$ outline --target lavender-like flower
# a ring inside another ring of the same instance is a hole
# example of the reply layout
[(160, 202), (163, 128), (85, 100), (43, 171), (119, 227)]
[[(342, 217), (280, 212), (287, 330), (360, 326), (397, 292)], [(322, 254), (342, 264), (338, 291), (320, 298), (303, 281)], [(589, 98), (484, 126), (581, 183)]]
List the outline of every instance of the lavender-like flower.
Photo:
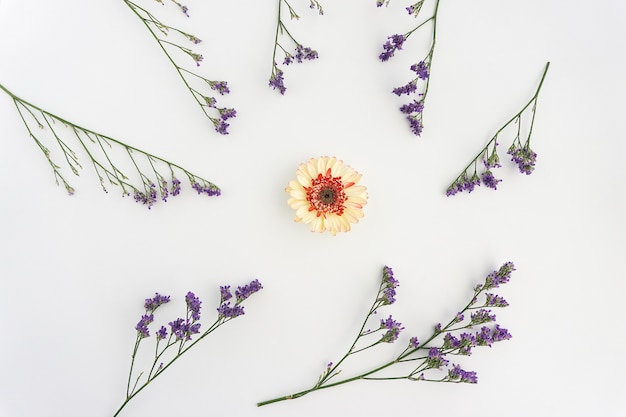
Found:
[[(123, 196), (133, 196), (134, 201), (150, 208), (158, 202), (160, 194), (161, 201), (167, 201), (168, 196), (177, 196), (181, 189), (181, 182), (175, 176), (181, 173), (188, 178), (191, 183), (198, 182), (214, 190), (213, 195), (219, 195), (219, 187), (209, 181), (197, 176), (179, 165), (110, 137), (78, 125), (28, 102), (17, 96), (0, 84), (0, 89), (11, 97), (29, 136), (43, 153), (53, 171), (57, 185), (63, 184), (68, 194), (73, 195), (75, 190), (68, 182), (61, 171), (61, 165), (52, 160), (50, 150), (45, 146), (49, 143), (58, 147), (68, 168), (77, 176), (84, 164), (72, 148), (84, 149), (89, 165), (93, 167), (103, 190), (108, 193), (108, 186), (119, 187)], [(134, 166), (134, 170), (121, 170), (120, 166)], [(166, 185), (171, 177), (171, 189)], [(143, 166), (150, 166), (149, 170), (140, 167)]]
[[(411, 30), (406, 33), (389, 36), (383, 45), (383, 50), (379, 55), (379, 59), (384, 62), (389, 61), (395, 54), (398, 50), (402, 50), (404, 45), (412, 34), (418, 30), (428, 22), (432, 22), (432, 39), (430, 45), (423, 59), (416, 63), (410, 66), (410, 70), (417, 75), (405, 85), (392, 89), (392, 93), (400, 96), (404, 94), (409, 95), (415, 93), (419, 93), (419, 101), (414, 99), (414, 103), (420, 103), (420, 106), (403, 105), (400, 109), (402, 113), (407, 114), (406, 118), (409, 122), (410, 129), (414, 135), (420, 136), (423, 130), (423, 116), (422, 114), (427, 94), (430, 81), (430, 68), (435, 49), (436, 39), (436, 34), (439, 0), (435, 0), (435, 11), (432, 16), (424, 20)], [(417, 17), (423, 5), (423, 0), (420, 0), (405, 9), (411, 15)]]
[(284, 95), (286, 88), (284, 85), (284, 82), (283, 71), (277, 68), (275, 63), (274, 68), (274, 70), (270, 78), (269, 82), (269, 86), (271, 86), (274, 90), (278, 89), (281, 95)]
[(386, 41), (383, 45), (383, 52), (379, 55), (379, 59), (384, 62), (388, 60), (395, 55), (396, 50), (401, 50), (404, 43), (406, 39), (405, 35), (395, 34), (396, 35), (389, 36)]
[(170, 296), (163, 296), (156, 292), (154, 298), (149, 298), (145, 300), (144, 306), (147, 312), (148, 311), (153, 312), (159, 307), (162, 305), (170, 302)]
[[(175, 38), (181, 38), (196, 45), (202, 41), (196, 36), (166, 24), (161, 21), (151, 12), (130, 0), (122, 0), (143, 23), (173, 66), (186, 87), (204, 114), (213, 124), (217, 132), (224, 135), (228, 134), (229, 124), (225, 123), (214, 115), (216, 100), (206, 88), (206, 84), (213, 91), (217, 91), (221, 96), (230, 92), (226, 81), (214, 81), (178, 64), (175, 59), (176, 55), (171, 53), (172, 50), (182, 52), (191, 58), (198, 68), (203, 61), (204, 56), (183, 45), (175, 39), (171, 39), (170, 34)], [(175, 0), (170, 0), (189, 18), (189, 8)], [(197, 86), (204, 85), (204, 89)], [(162, 0), (157, 0), (162, 4)]]
[[(471, 192), (475, 186), (480, 185), (480, 180), (471, 187), (466, 187), (469, 172), (474, 172), (471, 174), (472, 182), (479, 178), (478, 174), (479, 160), (483, 163), (485, 171), (479, 175), (484, 185), (495, 190), (501, 179), (495, 179), (492, 169), (501, 167), (500, 160), (497, 150), (498, 140), (506, 128), (514, 124), (517, 125), (516, 134), (507, 152), (512, 157), (512, 161), (517, 165), (520, 173), (530, 175), (534, 171), (537, 155), (530, 147), (530, 142), (537, 104), (538, 97), (550, 64), (549, 61), (545, 67), (541, 80), (534, 95), (526, 105), (497, 131), (489, 142), (478, 153), (446, 190), (446, 195), (450, 196), (465, 191)], [(532, 115), (529, 129), (524, 144), (521, 140), (521, 126), (522, 118), (528, 110)]]
[(401, 331), (404, 330), (404, 327), (401, 327), (401, 323), (393, 319), (391, 315), (386, 319), (381, 321), (380, 325), (380, 329), (387, 329), (386, 333), (382, 335), (381, 341), (387, 343), (392, 343), (397, 340)]
[[(358, 380), (389, 380), (406, 379), (412, 381), (450, 382), (459, 383), (478, 383), (477, 374), (473, 371), (466, 371), (457, 364), (450, 365), (450, 356), (470, 356), (475, 348), (482, 346), (490, 346), (496, 342), (511, 339), (509, 331), (496, 324), (493, 328), (485, 326), (475, 333), (467, 331), (478, 324), (493, 323), (497, 318), (489, 310), (476, 306), (480, 297), (485, 296), (484, 306), (494, 307), (507, 307), (508, 303), (497, 302), (504, 299), (498, 296), (484, 291), (508, 282), (511, 272), (515, 269), (513, 263), (507, 262), (487, 276), (482, 284), (476, 285), (469, 303), (452, 317), (446, 325), (439, 323), (434, 327), (431, 335), (421, 343), (416, 336), (411, 337), (405, 347), (393, 360), (389, 361), (386, 353), (384, 363), (373, 365), (370, 371), (338, 380), (341, 365), (350, 357), (380, 344), (390, 344), (398, 340), (404, 327), (390, 315), (385, 319), (379, 319), (379, 327), (373, 330), (365, 330), (368, 322), (377, 312), (379, 308), (391, 304), (387, 298), (391, 288), (394, 296), (398, 282), (393, 276), (391, 268), (385, 266), (378, 294), (364, 321), (356, 338), (344, 356), (338, 362), (330, 362), (324, 370), (317, 383), (309, 389), (286, 396), (258, 403), (258, 406), (301, 397), (319, 389), (326, 388)], [(396, 377), (390, 374), (390, 369), (398, 369), (398, 363), (405, 366)], [(369, 336), (381, 332), (380, 339), (367, 343)], [(436, 373), (447, 372), (445, 376), (436, 377)], [(412, 370), (405, 370), (409, 364)], [(377, 376), (384, 371), (385, 376)]]
[[(284, 72), (278, 67), (277, 60), (277, 54), (280, 49), (284, 55), (283, 65), (287, 66), (295, 62), (300, 63), (313, 60), (318, 59), (319, 55), (317, 51), (300, 43), (292, 34), (288, 29), (282, 17), (283, 4), (288, 9), (291, 19), (299, 19), (299, 16), (287, 0), (278, 0), (278, 12), (272, 59), (272, 69), (269, 81), (269, 85), (274, 90), (278, 90), (282, 96), (285, 94), (286, 88), (284, 84)], [(310, 0), (310, 9), (316, 9), (320, 15), (323, 15), (323, 9), (320, 3), (316, 0)], [(288, 51), (287, 43), (292, 44), (295, 49), (292, 53)]]
[(145, 300), (144, 305), (146, 312), (135, 327), (137, 334), (131, 362), (126, 391), (126, 398), (112, 417), (117, 417), (127, 404), (133, 398), (181, 356), (201, 340), (225, 323), (238, 316), (243, 314), (243, 308), (240, 304), (251, 295), (259, 291), (263, 287), (257, 279), (237, 290), (246, 295), (238, 298), (236, 304), (232, 307), (223, 301), (232, 297), (229, 286), (220, 287), (220, 305), (216, 319), (205, 331), (201, 333), (200, 313), (202, 301), (191, 290), (186, 294), (185, 299), (187, 313), (185, 318), (178, 318), (168, 323), (169, 329), (162, 325), (156, 332), (156, 345), (154, 358), (148, 372), (135, 372), (137, 353), (142, 341), (150, 337), (149, 325), (154, 321), (154, 312), (162, 305), (170, 302), (170, 297), (156, 293), (154, 297)]
[(497, 184), (503, 180), (499, 179), (496, 179), (493, 174), (491, 170), (486, 170), (488, 171), (483, 172), (481, 176), (482, 178), (482, 183), (489, 188), (491, 188), (495, 190), (497, 189)]

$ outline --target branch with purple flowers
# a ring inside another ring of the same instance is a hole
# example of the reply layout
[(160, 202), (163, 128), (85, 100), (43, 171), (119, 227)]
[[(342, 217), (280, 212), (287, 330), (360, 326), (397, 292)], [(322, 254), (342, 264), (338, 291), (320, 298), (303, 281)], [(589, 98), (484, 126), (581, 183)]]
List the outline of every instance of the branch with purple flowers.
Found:
[[(498, 183), (503, 180), (495, 178), (492, 169), (501, 167), (500, 160), (497, 150), (499, 136), (505, 129), (513, 124), (517, 125), (516, 134), (507, 152), (511, 157), (511, 161), (517, 165), (520, 173), (529, 175), (534, 171), (537, 155), (530, 147), (530, 141), (534, 124), (538, 97), (550, 64), (549, 61), (545, 67), (544, 71), (536, 91), (529, 101), (513, 117), (497, 130), (492, 138), (478, 153), (446, 190), (446, 195), (451, 196), (464, 191), (470, 193), (478, 186), (482, 184), (489, 188), (496, 190)], [(521, 130), (522, 118), (528, 109), (531, 114), (530, 125), (524, 143), (521, 138)], [(479, 175), (478, 169), (480, 159), (485, 170)]]
[(168, 323), (168, 327), (161, 325), (155, 333), (154, 357), (150, 362), (150, 366), (147, 372), (142, 371), (137, 374), (135, 368), (140, 345), (146, 339), (150, 337), (150, 326), (154, 320), (154, 312), (161, 306), (170, 302), (170, 296), (164, 296), (157, 293), (153, 298), (146, 299), (144, 304), (145, 312), (135, 327), (137, 331), (126, 388), (125, 399), (112, 417), (116, 417), (132, 399), (185, 353), (200, 341), (219, 327), (235, 318), (245, 314), (242, 304), (246, 299), (263, 288), (260, 282), (255, 279), (247, 285), (238, 287), (235, 291), (235, 301), (233, 306), (230, 301), (233, 297), (230, 286), (220, 286), (220, 305), (217, 309), (217, 318), (203, 333), (199, 332), (202, 326), (200, 322), (202, 301), (191, 291), (185, 295), (186, 309), (185, 318), (178, 318)]
[[(394, 359), (375, 366), (370, 370), (341, 380), (337, 380), (341, 371), (340, 367), (350, 357), (379, 345), (388, 345), (397, 341), (404, 327), (390, 315), (387, 319), (378, 320), (378, 326), (371, 329), (366, 328), (380, 308), (394, 303), (396, 292), (399, 282), (394, 278), (392, 269), (384, 266), (381, 283), (375, 299), (354, 341), (346, 353), (336, 363), (330, 362), (320, 376), (316, 384), (306, 390), (258, 403), (259, 406), (301, 397), (315, 391), (332, 387), (359, 380), (373, 381), (405, 379), (411, 381), (447, 382), (458, 383), (478, 383), (477, 372), (464, 370), (460, 364), (450, 362), (452, 357), (471, 356), (474, 348), (485, 346), (512, 338), (508, 330), (496, 324), (496, 316), (491, 309), (507, 307), (508, 303), (504, 298), (489, 291), (509, 282), (511, 273), (515, 270), (513, 262), (507, 262), (498, 269), (488, 274), (483, 283), (475, 286), (469, 302), (444, 325), (440, 323), (435, 326), (431, 335), (421, 342), (415, 337), (411, 337), (405, 347)], [(396, 370), (395, 374), (387, 374), (391, 369)], [(476, 332), (470, 330), (481, 326)]]
[(123, 196), (133, 195), (135, 201), (150, 208), (160, 200), (166, 202), (168, 198), (179, 195), (181, 188), (180, 173), (187, 177), (192, 187), (200, 194), (211, 196), (219, 196), (221, 192), (220, 188), (211, 182), (192, 173), (179, 165), (89, 129), (82, 127), (45, 110), (20, 98), (0, 84), (0, 89), (10, 96), (30, 137), (43, 153), (53, 171), (57, 186), (62, 183), (69, 195), (74, 194), (75, 190), (66, 179), (62, 171), (62, 167), (53, 161), (48, 142), (58, 147), (68, 168), (77, 176), (82, 168), (78, 154), (74, 151), (74, 147), (82, 149), (88, 158), (100, 181), (101, 186), (106, 193), (108, 185), (121, 187)]
[[(162, 50), (205, 115), (213, 124), (216, 131), (223, 135), (229, 134), (227, 130), (230, 125), (226, 121), (237, 116), (235, 109), (217, 106), (216, 93), (222, 96), (230, 92), (227, 82), (211, 80), (177, 64), (172, 52), (181, 53), (191, 58), (198, 67), (203, 60), (203, 55), (195, 52), (190, 48), (179, 43), (165, 38), (171, 34), (183, 39), (192, 44), (196, 45), (202, 42), (198, 37), (168, 25), (159, 20), (153, 13), (129, 0), (122, 0), (143, 23), (150, 32)], [(188, 8), (175, 0), (170, 0), (189, 18)], [(163, 0), (155, 0), (163, 5)]]
[[(424, 20), (414, 28), (404, 34), (396, 34), (388, 37), (387, 41), (383, 45), (383, 51), (379, 54), (379, 59), (384, 62), (393, 57), (398, 50), (402, 50), (405, 43), (412, 34), (428, 23), (432, 21), (432, 35), (430, 47), (424, 57), (418, 62), (410, 66), (410, 70), (416, 75), (406, 84), (393, 89), (392, 93), (400, 97), (401, 95), (413, 96), (418, 95), (412, 101), (401, 106), (400, 111), (405, 114), (412, 132), (417, 136), (421, 135), (423, 128), (423, 110), (429, 87), (430, 79), (430, 70), (436, 42), (436, 35), (439, 0), (435, 0), (434, 12), (432, 16)], [(421, 0), (416, 3), (406, 8), (407, 13), (417, 18), (423, 6), (424, 0)], [(385, 3), (377, 0), (377, 6), (380, 7)]]
[[(286, 88), (284, 84), (284, 73), (277, 63), (277, 55), (281, 50), (284, 57), (282, 64), (287, 66), (293, 63), (301, 63), (305, 61), (310, 61), (318, 58), (318, 52), (308, 47), (303, 46), (290, 32), (284, 22), (282, 17), (283, 9), (283, 3), (290, 15), (291, 20), (301, 18), (287, 0), (278, 0), (278, 10), (272, 61), (272, 66), (271, 75), (269, 81), (269, 86), (279, 91), (281, 95), (284, 95)], [(323, 15), (323, 9), (320, 3), (316, 0), (310, 0), (310, 8), (317, 10), (320, 15)], [(294, 49), (289, 51), (287, 44), (292, 45)]]

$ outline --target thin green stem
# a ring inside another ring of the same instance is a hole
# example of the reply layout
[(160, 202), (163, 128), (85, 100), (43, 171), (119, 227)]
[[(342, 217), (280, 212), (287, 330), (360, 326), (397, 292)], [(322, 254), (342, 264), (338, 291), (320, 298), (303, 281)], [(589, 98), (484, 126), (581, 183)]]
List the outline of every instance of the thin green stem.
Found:
[[(551, 62), (547, 62), (543, 73), (539, 83), (535, 92), (526, 104), (519, 111), (497, 130), (492, 138), (478, 153), (466, 167), (462, 170), (460, 175), (452, 182), (451, 186), (455, 184), (466, 172), (471, 165), (476, 163), (478, 159), (486, 153), (488, 154), (488, 149), (492, 144), (494, 148), (493, 153), (495, 153), (496, 141), (499, 134), (512, 123), (517, 120), (521, 121), (521, 116), (530, 105), (534, 103), (533, 109), (535, 108), (537, 100)], [(535, 112), (533, 111), (532, 119), (528, 137), (527, 144), (530, 140), (530, 136), (532, 132), (532, 128), (534, 121)], [(519, 138), (519, 131), (518, 136)]]
[(181, 46), (172, 43), (159, 38), (154, 32), (148, 23), (148, 21), (137, 11), (140, 10), (147, 14), (152, 20), (153, 16), (148, 11), (129, 0), (123, 0), (124, 2), (142, 22), (146, 27), (173, 66), (187, 88), (193, 94), (191, 94), (202, 110), (206, 117), (210, 118), (210, 117), (205, 108), (195, 95), (191, 91), (191, 87), (184, 76), (179, 66), (175, 62), (161, 42), (164, 42), (176, 46), (184, 50)]

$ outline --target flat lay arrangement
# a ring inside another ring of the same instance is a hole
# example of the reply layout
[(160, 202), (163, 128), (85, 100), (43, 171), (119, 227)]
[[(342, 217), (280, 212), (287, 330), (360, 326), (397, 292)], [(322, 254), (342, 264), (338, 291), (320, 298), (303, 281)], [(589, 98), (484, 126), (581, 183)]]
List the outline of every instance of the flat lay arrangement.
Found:
[[(608, 333), (626, 287), (618, 262), (626, 251), (626, 198), (616, 191), (626, 175), (619, 121), (626, 56), (620, 52), (626, 35), (626, 5), (610, 0), (581, 11), (563, 0), (517, 5), (493, 1), (468, 4), (438, 0), (329, 2), (313, 0), (221, 3), (168, 0), (125, 0), (91, 3), (0, 0), (0, 135), (7, 190), (3, 201), (0, 313), (11, 338), (2, 351), (6, 364), (0, 382), (0, 416), (166, 416), (181, 411), (210, 415), (267, 416), (331, 416), (462, 412), (469, 416), (626, 414), (619, 380), (624, 364), (598, 369), (596, 358), (606, 350), (599, 344), (566, 341)], [(599, 276), (603, 280), (601, 296), (589, 296)], [(626, 337), (618, 334), (614, 345), (626, 349)]]

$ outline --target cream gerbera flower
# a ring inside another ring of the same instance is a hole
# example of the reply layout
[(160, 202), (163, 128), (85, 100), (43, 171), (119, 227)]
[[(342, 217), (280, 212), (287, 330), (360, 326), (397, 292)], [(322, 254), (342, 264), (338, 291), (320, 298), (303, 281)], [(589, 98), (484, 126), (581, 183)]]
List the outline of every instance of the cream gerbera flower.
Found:
[(363, 217), (363, 211), (361, 210), (367, 201), (366, 187), (358, 184), (362, 175), (334, 157), (321, 157), (317, 159), (312, 157), (307, 163), (301, 164), (296, 172), (297, 180), (291, 180), (285, 190), (290, 196), (287, 204), (296, 211), (295, 221), (308, 224), (311, 231), (323, 232), (329, 230), (333, 236), (338, 232), (348, 232), (351, 228), (351, 223), (358, 223), (359, 219)]

